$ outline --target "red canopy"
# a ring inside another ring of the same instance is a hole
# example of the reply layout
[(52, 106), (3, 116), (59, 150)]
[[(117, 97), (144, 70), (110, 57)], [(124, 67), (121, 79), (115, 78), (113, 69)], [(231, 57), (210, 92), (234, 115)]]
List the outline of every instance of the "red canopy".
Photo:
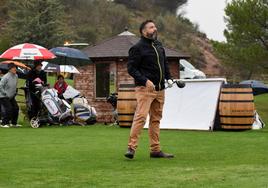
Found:
[(47, 49), (41, 46), (35, 44), (25, 43), (24, 44), (20, 44), (12, 47), (5, 51), (0, 57), (0, 58), (5, 59), (16, 60), (14, 59), (27, 60), (37, 60), (41, 59), (43, 60), (48, 59), (52, 59), (56, 57), (54, 54)]

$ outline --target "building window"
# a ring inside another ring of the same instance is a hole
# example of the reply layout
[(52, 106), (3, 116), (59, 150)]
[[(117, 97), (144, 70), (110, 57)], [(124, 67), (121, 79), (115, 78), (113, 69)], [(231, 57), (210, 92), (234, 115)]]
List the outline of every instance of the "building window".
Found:
[(109, 93), (115, 92), (115, 84), (116, 84), (115, 80), (116, 74), (115, 76), (115, 71), (111, 63), (99, 63), (97, 64), (96, 65), (96, 98), (105, 98), (109, 96), (111, 94)]

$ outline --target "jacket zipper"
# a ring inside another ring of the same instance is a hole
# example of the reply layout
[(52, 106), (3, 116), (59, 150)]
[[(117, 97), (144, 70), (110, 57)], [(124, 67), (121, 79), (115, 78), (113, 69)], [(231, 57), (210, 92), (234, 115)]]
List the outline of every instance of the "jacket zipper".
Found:
[(159, 87), (159, 91), (161, 89), (161, 85), (162, 75), (162, 69), (160, 64), (159, 55), (157, 51), (157, 50), (153, 44), (152, 42), (152, 47), (153, 47), (155, 52), (156, 52), (157, 57), (157, 61), (160, 71), (160, 76)]

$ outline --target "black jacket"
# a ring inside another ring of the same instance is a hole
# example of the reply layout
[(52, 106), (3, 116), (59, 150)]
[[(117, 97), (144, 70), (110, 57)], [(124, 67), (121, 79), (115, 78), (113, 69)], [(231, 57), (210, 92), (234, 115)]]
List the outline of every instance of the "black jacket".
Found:
[(45, 73), (42, 69), (39, 73), (36, 69), (33, 68), (27, 75), (27, 78), (26, 83), (29, 88), (29, 89), (31, 92), (35, 92), (36, 91), (35, 84), (34, 85), (33, 80), (37, 79), (35, 78), (39, 78), (45, 83), (43, 84), (47, 84), (47, 78), (46, 71)]
[(129, 58), (127, 66), (128, 68), (128, 73), (134, 78), (136, 86), (145, 86), (148, 79), (154, 83), (156, 90), (160, 90), (164, 89), (164, 79), (171, 79), (166, 56), (165, 51), (161, 43), (156, 40), (154, 41), (145, 37), (141, 37), (140, 41), (129, 49)]

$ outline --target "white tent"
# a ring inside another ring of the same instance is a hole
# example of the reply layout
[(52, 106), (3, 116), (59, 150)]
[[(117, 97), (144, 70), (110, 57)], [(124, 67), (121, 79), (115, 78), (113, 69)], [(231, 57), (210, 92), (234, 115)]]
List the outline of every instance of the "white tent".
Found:
[[(165, 94), (165, 103), (163, 111), (163, 117), (161, 121), (160, 128), (163, 129), (168, 129), (203, 130), (212, 130), (214, 124), (220, 92), (221, 85), (227, 81), (221, 77), (216, 79), (198, 79), (184, 80), (186, 85), (183, 89), (179, 88), (175, 85), (171, 88), (166, 89)], [(148, 128), (149, 117), (148, 119), (144, 128)]]

